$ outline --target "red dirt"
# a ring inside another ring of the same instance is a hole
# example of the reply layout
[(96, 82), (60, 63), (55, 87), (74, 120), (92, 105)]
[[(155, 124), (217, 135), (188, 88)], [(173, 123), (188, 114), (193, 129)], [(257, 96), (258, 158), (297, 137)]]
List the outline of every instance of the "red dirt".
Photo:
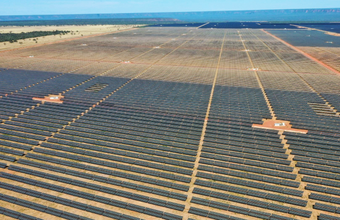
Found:
[[(309, 131), (308, 130), (298, 129), (294, 129), (290, 123), (290, 121), (287, 121), (270, 119), (269, 120), (265, 120), (262, 125), (260, 124), (253, 124), (252, 127), (257, 128), (274, 130), (292, 132), (305, 134)], [(279, 125), (280, 124), (282, 125)]]
[(61, 104), (64, 102), (60, 99), (64, 98), (64, 96), (58, 95), (48, 95), (50, 96), (46, 96), (43, 98), (34, 97), (31, 99), (38, 101), (46, 102), (57, 103)]

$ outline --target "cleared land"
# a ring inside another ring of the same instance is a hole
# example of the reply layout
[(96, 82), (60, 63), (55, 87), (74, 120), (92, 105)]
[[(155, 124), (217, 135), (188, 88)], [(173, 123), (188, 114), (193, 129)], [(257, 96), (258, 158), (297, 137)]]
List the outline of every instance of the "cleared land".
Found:
[[(22, 214), (43, 219), (258, 219), (288, 220), (299, 219), (340, 219), (340, 116), (340, 80), (339, 73), (306, 56), (280, 40), (259, 29), (198, 29), (191, 27), (150, 27), (9, 51), (0, 52), (0, 118), (0, 206), (4, 216), (18, 218)], [(302, 134), (252, 128), (252, 124), (262, 124), (263, 119), (289, 120), (295, 129), (308, 129), (308, 134)], [(63, 104), (32, 101), (33, 96), (42, 98), (50, 94), (64, 95)]]
[(87, 36), (113, 32), (126, 29), (131, 29), (131, 28), (140, 26), (142, 25), (90, 25), (76, 26), (70, 25), (68, 26), (22, 26), (24, 27), (16, 26), (2, 26), (0, 29), (0, 33), (16, 33), (38, 31), (52, 31), (57, 30), (70, 31), (70, 33), (64, 35), (48, 36), (38, 37), (37, 43), (31, 38), (26, 39), (22, 40), (17, 40), (19, 41), (14, 43), (4, 42), (0, 42), (0, 51), (14, 49), (24, 47), (40, 45), (44, 44), (53, 43), (64, 40), (74, 38), (78, 38)]

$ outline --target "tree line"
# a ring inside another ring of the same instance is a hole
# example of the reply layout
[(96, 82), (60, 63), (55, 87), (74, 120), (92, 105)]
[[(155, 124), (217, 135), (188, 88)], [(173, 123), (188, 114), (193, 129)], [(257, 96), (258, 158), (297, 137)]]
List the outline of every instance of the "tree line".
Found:
[(39, 37), (53, 35), (64, 35), (70, 32), (71, 31), (60, 31), (56, 30), (54, 31), (36, 31), (30, 32), (12, 33), (0, 33), (0, 42), (3, 42), (8, 41), (11, 43), (16, 42), (19, 40), (30, 38), (34, 38)]

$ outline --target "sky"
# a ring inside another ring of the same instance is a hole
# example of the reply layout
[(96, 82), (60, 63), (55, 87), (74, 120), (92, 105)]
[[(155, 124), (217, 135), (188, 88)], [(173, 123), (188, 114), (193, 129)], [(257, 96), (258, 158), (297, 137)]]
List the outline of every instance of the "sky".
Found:
[(318, 8), (340, 8), (340, 0), (0, 0), (0, 15), (37, 15), (60, 14), (88, 14), (111, 13), (135, 13), (158, 12), (179, 12), (202, 11), (218, 11), (239, 10), (284, 9), (295, 9)]

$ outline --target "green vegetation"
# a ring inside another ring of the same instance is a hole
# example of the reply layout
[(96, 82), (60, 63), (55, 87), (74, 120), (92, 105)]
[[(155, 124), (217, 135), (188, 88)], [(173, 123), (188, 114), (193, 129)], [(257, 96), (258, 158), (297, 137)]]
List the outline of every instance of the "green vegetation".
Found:
[(31, 32), (13, 33), (4, 33), (0, 34), (0, 42), (8, 41), (11, 43), (16, 42), (19, 40), (23, 39), (40, 37), (44, 36), (53, 35), (64, 35), (70, 32), (71, 31), (61, 31), (55, 30), (57, 31), (35, 31)]

